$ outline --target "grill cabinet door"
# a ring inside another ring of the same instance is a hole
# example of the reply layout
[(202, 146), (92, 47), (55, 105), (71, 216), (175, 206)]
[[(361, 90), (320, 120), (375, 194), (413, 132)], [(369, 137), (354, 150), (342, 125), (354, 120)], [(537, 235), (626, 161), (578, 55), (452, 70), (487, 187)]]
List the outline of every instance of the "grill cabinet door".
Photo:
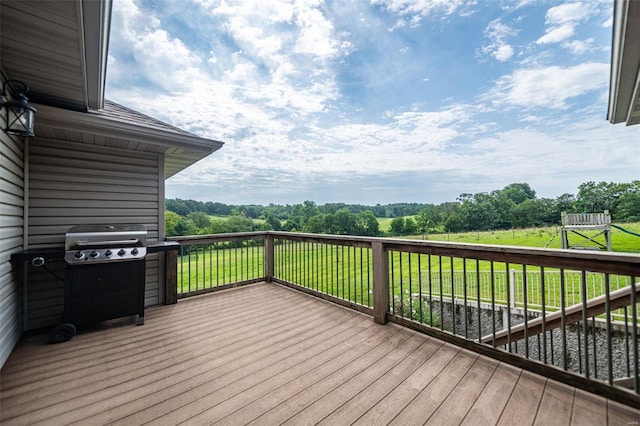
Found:
[(140, 318), (144, 318), (144, 299), (145, 261), (130, 261), (128, 262), (116, 262), (88, 265), (68, 266), (66, 271), (65, 294), (65, 308), (64, 312), (65, 322), (77, 324), (83, 324), (101, 321), (138, 314)]

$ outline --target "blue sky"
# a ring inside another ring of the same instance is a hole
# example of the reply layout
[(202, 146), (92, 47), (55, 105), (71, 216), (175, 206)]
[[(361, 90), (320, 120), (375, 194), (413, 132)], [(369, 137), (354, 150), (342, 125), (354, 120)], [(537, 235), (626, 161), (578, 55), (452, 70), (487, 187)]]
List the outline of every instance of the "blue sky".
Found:
[(540, 197), (554, 198), (565, 193), (576, 193), (579, 184), (588, 181), (629, 182), (640, 178), (640, 126), (611, 125), (606, 121), (613, 2), (592, 0), (580, 2), (517, 0), (259, 0), (114, 0), (107, 77), (107, 98), (199, 135), (226, 142), (222, 149), (166, 181), (166, 197), (239, 204), (289, 204), (311, 200), (318, 203), (337, 202), (368, 204), (402, 202), (438, 203), (455, 200), (458, 195), (496, 190), (515, 182), (528, 182)]

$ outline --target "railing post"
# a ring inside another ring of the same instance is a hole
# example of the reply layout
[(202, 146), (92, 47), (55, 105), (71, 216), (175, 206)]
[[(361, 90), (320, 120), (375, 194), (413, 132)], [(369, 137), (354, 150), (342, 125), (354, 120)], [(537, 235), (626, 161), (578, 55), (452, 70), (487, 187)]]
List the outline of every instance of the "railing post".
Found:
[(168, 305), (177, 303), (177, 250), (170, 250), (165, 252), (165, 304)]
[(372, 244), (373, 276), (373, 300), (374, 322), (381, 324), (387, 324), (387, 316), (389, 309), (389, 264), (388, 255), (383, 243), (375, 240)]
[(274, 237), (270, 234), (266, 234), (264, 241), (264, 246), (265, 260), (264, 258), (265, 266), (265, 281), (270, 283), (273, 279), (274, 275)]

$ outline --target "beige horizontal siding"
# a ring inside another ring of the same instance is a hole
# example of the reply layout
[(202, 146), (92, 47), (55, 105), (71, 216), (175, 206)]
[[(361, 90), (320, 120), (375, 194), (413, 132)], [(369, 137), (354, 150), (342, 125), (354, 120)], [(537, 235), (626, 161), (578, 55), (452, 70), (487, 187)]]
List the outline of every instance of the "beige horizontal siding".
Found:
[[(147, 228), (149, 243), (157, 242), (160, 233), (159, 208), (163, 205), (158, 154), (133, 152), (112, 147), (36, 139), (32, 142), (30, 154), (29, 203), (29, 248), (59, 247), (63, 245), (65, 233), (74, 225), (141, 224)], [(62, 320), (64, 284), (39, 268), (29, 267), (28, 319), (27, 328), (32, 329), (54, 326)], [(145, 305), (151, 305), (160, 303), (158, 263), (157, 255), (148, 256), (146, 275)], [(64, 263), (54, 265), (60, 275), (64, 275)]]
[[(23, 247), (24, 200), (24, 146), (22, 141), (12, 139), (3, 132), (0, 132), (0, 369), (6, 360), (22, 333), (22, 289), (18, 267), (10, 262), (11, 254), (21, 251)], [(5, 126), (2, 121), (0, 125)]]

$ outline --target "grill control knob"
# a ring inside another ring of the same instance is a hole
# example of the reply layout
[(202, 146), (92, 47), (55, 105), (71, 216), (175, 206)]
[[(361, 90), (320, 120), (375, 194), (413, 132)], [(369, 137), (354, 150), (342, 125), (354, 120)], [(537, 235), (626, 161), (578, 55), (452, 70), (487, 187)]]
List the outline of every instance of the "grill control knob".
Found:
[(82, 251), (77, 251), (74, 255), (74, 256), (76, 259), (80, 259), (84, 258), (84, 253), (80, 252)]
[(108, 257), (112, 255), (112, 251), (109, 249), (108, 248), (105, 252), (105, 257), (106, 255)]
[(90, 256), (94, 258), (98, 256), (98, 252), (94, 250), (94, 252), (93, 250), (90, 254)]
[(125, 251), (124, 249), (120, 249), (117, 254), (120, 256), (124, 256), (125, 255)]
[(138, 250), (137, 248), (133, 248), (131, 252), (132, 255), (137, 255), (139, 251)]

